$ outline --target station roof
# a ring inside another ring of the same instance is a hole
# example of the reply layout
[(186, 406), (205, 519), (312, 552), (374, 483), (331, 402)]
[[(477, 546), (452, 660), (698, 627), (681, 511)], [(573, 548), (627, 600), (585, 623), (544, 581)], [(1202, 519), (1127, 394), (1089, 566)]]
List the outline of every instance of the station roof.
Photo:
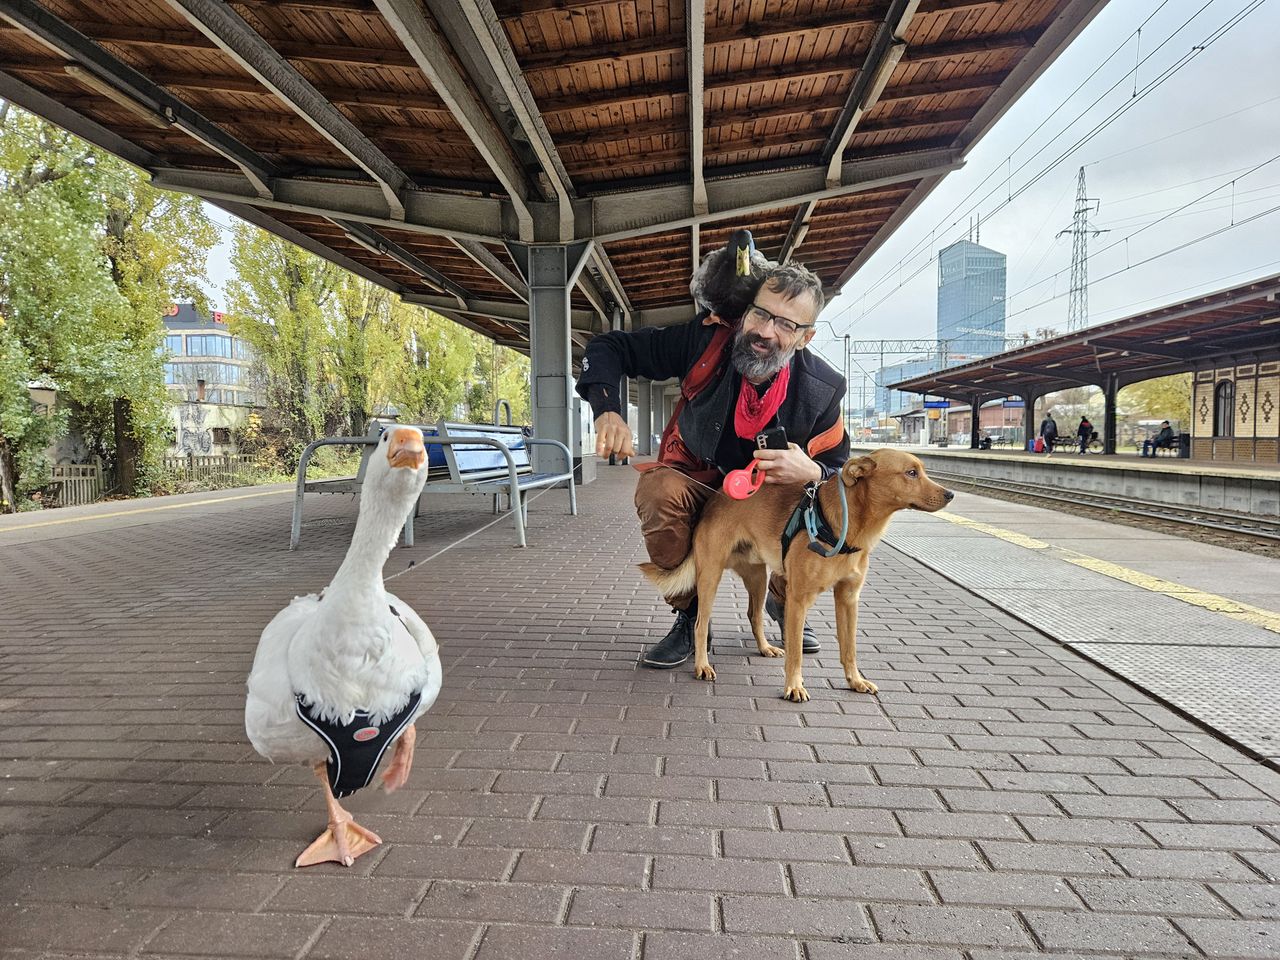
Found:
[(1101, 8), (1103, 0), (621, 0), (298, 0), (0, 0), (0, 95), (148, 170), (158, 186), (194, 194), (504, 343), (528, 348), (528, 289), (504, 243), (595, 241), (573, 294), (572, 324), (579, 345), (602, 328), (616, 303), (632, 325), (673, 323), (689, 315), (688, 281), (699, 253), (723, 244), (733, 229), (750, 227), (767, 257), (805, 262), (836, 292)]
[(1259, 351), (1280, 356), (1280, 275), (1276, 275), (1001, 353), (976, 361), (891, 384), (889, 389), (969, 400), (976, 394), (983, 400), (1034, 392), (1037, 396), (1082, 385), (1103, 386), (1106, 376), (1117, 375), (1119, 386), (1188, 371), (1216, 357)]

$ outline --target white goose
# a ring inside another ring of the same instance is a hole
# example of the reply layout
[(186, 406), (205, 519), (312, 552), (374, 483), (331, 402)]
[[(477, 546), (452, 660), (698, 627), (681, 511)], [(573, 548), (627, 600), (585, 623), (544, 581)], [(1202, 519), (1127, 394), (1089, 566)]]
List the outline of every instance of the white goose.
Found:
[(259, 754), (274, 762), (305, 762), (312, 766), (325, 787), (329, 828), (296, 859), (299, 867), (332, 860), (348, 866), (382, 840), (355, 822), (336, 800), (368, 784), (388, 747), (394, 742), (393, 759), (381, 779), (388, 792), (406, 783), (410, 771), (416, 734), (413, 724), (434, 702), (442, 686), (442, 669), (436, 642), (428, 627), (409, 606), (383, 589), (382, 569), (410, 509), (424, 487), (427, 457), (421, 432), (413, 427), (392, 427), (384, 432), (366, 468), (356, 526), (348, 553), (330, 584), (320, 593), (295, 598), (263, 630), (248, 682), (245, 722), (248, 737)]

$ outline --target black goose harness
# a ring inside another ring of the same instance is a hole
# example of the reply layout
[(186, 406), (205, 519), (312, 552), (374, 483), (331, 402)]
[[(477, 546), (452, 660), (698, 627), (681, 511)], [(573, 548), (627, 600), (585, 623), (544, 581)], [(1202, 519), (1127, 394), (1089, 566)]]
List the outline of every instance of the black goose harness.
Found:
[[(813, 481), (805, 485), (805, 494), (788, 519), (781, 537), (782, 555), (784, 562), (788, 548), (801, 529), (805, 528), (809, 538), (808, 549), (824, 557), (831, 557), (840, 554), (845, 555), (857, 552), (860, 548), (847, 543), (848, 523), (848, 503), (842, 480), (838, 474), (834, 476), (840, 493), (842, 512), (842, 528), (838, 537), (823, 512), (817, 495), (824, 481)], [(829, 549), (825, 548), (826, 543), (836, 544)]]
[[(412, 721), (422, 697), (422, 691), (413, 693), (403, 708), (376, 725), (369, 723), (373, 713), (357, 710), (350, 721), (345, 724), (319, 717), (319, 704), (307, 703), (305, 694), (295, 694), (296, 711), (300, 719), (324, 741), (329, 753), (326, 763), (329, 784), (336, 799), (348, 796), (369, 785), (386, 750)], [(389, 605), (393, 615), (400, 620), (400, 615), (394, 606)]]

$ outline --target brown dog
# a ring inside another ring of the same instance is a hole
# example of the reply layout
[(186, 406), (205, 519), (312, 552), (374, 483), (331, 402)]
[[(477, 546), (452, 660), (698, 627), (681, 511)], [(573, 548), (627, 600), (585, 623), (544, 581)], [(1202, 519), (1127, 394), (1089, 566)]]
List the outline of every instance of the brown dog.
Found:
[(934, 512), (945, 506), (955, 495), (927, 477), (922, 463), (916, 456), (896, 449), (879, 449), (867, 456), (852, 458), (819, 488), (818, 499), (825, 516), (838, 537), (841, 513), (839, 483), (846, 488), (849, 516), (847, 544), (859, 549), (827, 558), (808, 549), (809, 537), (802, 527), (782, 557), (782, 533), (798, 502), (804, 498), (803, 488), (793, 485), (766, 485), (745, 501), (720, 494), (708, 502), (696, 529), (692, 553), (679, 567), (669, 571), (650, 563), (641, 564), (641, 571), (668, 596), (698, 588), (698, 612), (695, 628), (695, 677), (708, 680), (716, 679), (708, 658), (707, 642), (710, 611), (725, 568), (734, 569), (747, 585), (750, 624), (761, 656), (777, 657), (784, 652), (765, 641), (762, 616), (767, 586), (767, 568), (784, 571), (787, 584), (784, 630), (785, 660), (783, 698), (800, 702), (810, 699), (801, 678), (802, 627), (809, 608), (821, 593), (834, 587), (840, 660), (849, 686), (857, 692), (875, 693), (878, 688), (859, 673), (856, 662), (856, 629), (859, 597), (871, 553), (895, 512), (904, 508)]

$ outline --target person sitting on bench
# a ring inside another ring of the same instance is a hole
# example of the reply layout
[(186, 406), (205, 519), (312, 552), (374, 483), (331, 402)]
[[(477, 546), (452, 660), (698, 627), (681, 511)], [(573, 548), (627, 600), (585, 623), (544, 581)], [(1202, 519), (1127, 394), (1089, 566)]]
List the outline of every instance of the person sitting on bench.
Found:
[(1164, 448), (1171, 449), (1177, 446), (1177, 438), (1173, 432), (1169, 420), (1163, 420), (1160, 432), (1153, 438), (1149, 438), (1143, 441), (1143, 446), (1140, 455), (1144, 457), (1155, 457), (1157, 449)]

